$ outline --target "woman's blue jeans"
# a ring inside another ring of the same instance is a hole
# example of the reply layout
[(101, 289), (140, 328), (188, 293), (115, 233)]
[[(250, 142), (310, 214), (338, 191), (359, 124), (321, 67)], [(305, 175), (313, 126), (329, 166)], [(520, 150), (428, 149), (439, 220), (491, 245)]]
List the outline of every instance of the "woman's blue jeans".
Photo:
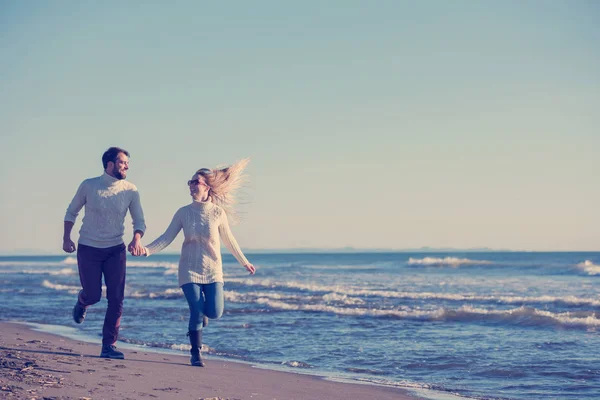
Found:
[(224, 306), (223, 283), (219, 282), (215, 282), (210, 284), (188, 283), (181, 287), (189, 306), (190, 311), (189, 330), (197, 331), (202, 329), (202, 318), (205, 314), (209, 319), (218, 319), (223, 315)]

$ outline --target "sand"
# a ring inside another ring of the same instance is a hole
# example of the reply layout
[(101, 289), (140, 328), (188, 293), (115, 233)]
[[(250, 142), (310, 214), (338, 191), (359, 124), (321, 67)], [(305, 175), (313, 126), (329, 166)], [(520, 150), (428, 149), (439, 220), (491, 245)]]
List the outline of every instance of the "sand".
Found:
[(186, 399), (223, 400), (227, 399), (282, 400), (306, 399), (333, 400), (360, 399), (383, 400), (414, 400), (419, 398), (399, 388), (329, 381), (315, 376), (256, 368), (249, 364), (206, 358), (207, 366), (203, 368), (189, 366), (189, 356), (158, 353), (120, 348), (125, 354), (126, 360), (112, 360), (99, 358), (100, 344), (93, 344), (36, 331), (24, 324), (0, 322), (0, 398), (20, 399)]

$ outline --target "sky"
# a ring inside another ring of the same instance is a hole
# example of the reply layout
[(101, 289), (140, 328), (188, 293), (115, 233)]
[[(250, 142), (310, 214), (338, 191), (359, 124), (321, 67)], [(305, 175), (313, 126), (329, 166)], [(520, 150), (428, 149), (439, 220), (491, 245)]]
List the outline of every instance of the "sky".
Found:
[[(594, 1), (372, 1), (334, 0), (227, 2), (181, 1), (168, 2), (68, 1), (27, 2), (8, 0), (0, 2), (0, 188), (0, 253), (60, 253), (64, 213), (81, 180), (102, 174), (101, 154), (110, 146), (121, 146), (131, 153), (128, 179), (139, 188), (148, 228), (143, 241), (147, 243), (163, 233), (176, 210), (190, 201), (186, 182), (198, 168), (225, 165), (250, 156), (249, 182), (239, 194), (242, 223), (231, 228), (243, 249), (337, 248), (390, 249), (433, 247), (511, 249), (541, 251), (600, 250), (600, 5)], [(178, 252), (182, 234), (167, 250)], [(131, 239), (131, 224), (127, 220), (125, 241)], [(72, 237), (76, 241), (80, 219)]]

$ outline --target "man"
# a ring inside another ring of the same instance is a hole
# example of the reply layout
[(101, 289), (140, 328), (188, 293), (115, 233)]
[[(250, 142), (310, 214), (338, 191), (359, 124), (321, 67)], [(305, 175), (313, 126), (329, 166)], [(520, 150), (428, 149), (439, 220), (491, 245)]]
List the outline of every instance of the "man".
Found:
[(76, 323), (82, 323), (85, 317), (87, 307), (100, 301), (102, 293), (102, 274), (106, 285), (108, 305), (104, 321), (101, 357), (105, 358), (124, 359), (124, 354), (115, 348), (119, 330), (124, 296), (126, 268), (126, 253), (123, 241), (124, 227), (124, 220), (128, 209), (132, 217), (134, 236), (127, 249), (134, 255), (141, 255), (143, 251), (141, 240), (146, 228), (139, 194), (135, 185), (125, 180), (129, 166), (129, 154), (126, 150), (116, 147), (110, 147), (102, 156), (104, 172), (101, 176), (84, 180), (79, 187), (67, 210), (64, 221), (63, 250), (68, 253), (74, 252), (76, 247), (70, 236), (79, 211), (85, 206), (85, 212), (79, 234), (77, 258), (80, 280), (82, 289), (79, 293), (77, 302), (73, 309), (73, 318)]

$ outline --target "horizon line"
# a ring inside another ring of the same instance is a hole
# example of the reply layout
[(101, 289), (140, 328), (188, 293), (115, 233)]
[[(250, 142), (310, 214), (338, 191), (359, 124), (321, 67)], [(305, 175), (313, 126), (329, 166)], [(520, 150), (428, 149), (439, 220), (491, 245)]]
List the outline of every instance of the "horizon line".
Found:
[[(425, 246), (417, 248), (357, 248), (349, 246), (344, 247), (320, 248), (307, 247), (277, 248), (249, 248), (244, 250), (245, 253), (253, 254), (270, 253), (274, 254), (281, 253), (442, 253), (447, 252), (451, 253), (472, 252), (470, 253), (513, 252), (566, 253), (572, 252), (581, 253), (593, 253), (600, 252), (600, 250), (543, 250), (509, 249), (497, 249), (486, 247), (454, 248), (452, 247), (437, 247)], [(17, 249), (8, 251), (0, 251), (0, 256), (53, 256), (62, 255), (69, 256), (74, 253), (66, 253), (59, 251), (52, 252), (36, 249)], [(181, 252), (163, 252), (162, 255), (179, 255)], [(226, 252), (223, 254), (230, 254)]]

